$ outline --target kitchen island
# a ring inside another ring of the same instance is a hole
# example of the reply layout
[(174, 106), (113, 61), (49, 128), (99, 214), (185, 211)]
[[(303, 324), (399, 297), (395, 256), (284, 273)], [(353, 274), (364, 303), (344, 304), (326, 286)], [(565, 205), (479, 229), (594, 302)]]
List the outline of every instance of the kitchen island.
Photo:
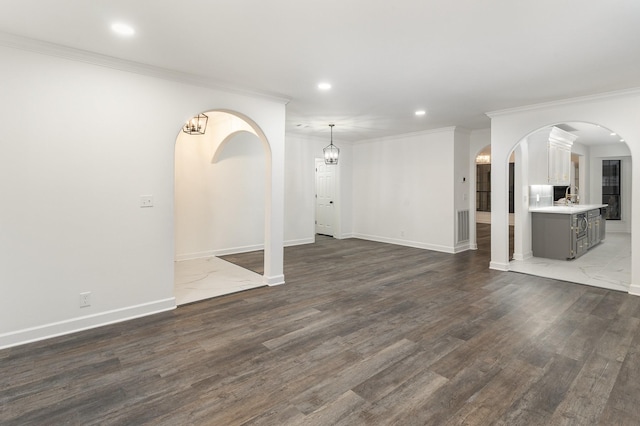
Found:
[(603, 211), (608, 206), (604, 204), (574, 204), (567, 206), (532, 207), (528, 210), (532, 213), (532, 246), (533, 256), (554, 259), (573, 259), (579, 257), (604, 240), (605, 228), (605, 222)]
[(530, 207), (528, 212), (535, 213), (541, 213), (564, 214), (568, 214), (583, 213), (592, 210), (605, 208), (609, 205), (605, 204), (574, 204), (567, 206), (558, 206), (536, 207)]

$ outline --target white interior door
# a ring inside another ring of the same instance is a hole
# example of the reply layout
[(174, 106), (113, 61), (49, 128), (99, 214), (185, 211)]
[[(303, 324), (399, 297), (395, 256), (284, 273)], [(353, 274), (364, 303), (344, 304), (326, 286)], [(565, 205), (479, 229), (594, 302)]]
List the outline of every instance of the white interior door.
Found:
[(335, 187), (335, 165), (326, 165), (322, 159), (316, 159), (315, 165), (316, 167), (316, 220), (315, 233), (332, 236), (334, 235), (334, 229), (335, 205), (334, 201)]

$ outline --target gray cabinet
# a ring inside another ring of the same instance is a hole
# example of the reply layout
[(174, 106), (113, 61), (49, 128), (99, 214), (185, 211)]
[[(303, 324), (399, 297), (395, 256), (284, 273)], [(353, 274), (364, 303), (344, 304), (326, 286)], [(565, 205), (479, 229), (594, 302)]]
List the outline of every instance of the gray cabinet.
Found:
[[(576, 245), (577, 241), (573, 227), (574, 215), (566, 214), (542, 213), (532, 213), (532, 246), (533, 256), (563, 260), (576, 257)], [(586, 245), (586, 238), (584, 243), (580, 240), (580, 250), (586, 251), (587, 247), (582, 248), (582, 244)]]
[(565, 260), (579, 257), (601, 242), (604, 234), (605, 222), (601, 215), (601, 208), (589, 209), (580, 209), (576, 208), (577, 212), (564, 214), (541, 212), (532, 212), (532, 246), (533, 256), (547, 258)]
[(600, 209), (596, 209), (588, 211), (588, 249), (600, 243), (601, 239), (601, 220)]
[(575, 258), (577, 258), (586, 253), (589, 248), (588, 239), (587, 237), (584, 237), (577, 239), (575, 243), (575, 248), (574, 255), (575, 253)]

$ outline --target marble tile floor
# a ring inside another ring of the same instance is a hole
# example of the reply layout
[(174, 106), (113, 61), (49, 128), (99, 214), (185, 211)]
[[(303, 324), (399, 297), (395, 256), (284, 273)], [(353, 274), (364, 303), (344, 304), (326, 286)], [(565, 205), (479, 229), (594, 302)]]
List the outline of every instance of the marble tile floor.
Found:
[(181, 305), (218, 296), (264, 286), (263, 276), (216, 257), (204, 258), (175, 262), (175, 268), (174, 293), (177, 305)]
[(559, 260), (534, 257), (523, 261), (511, 260), (510, 265), (511, 271), (599, 287), (627, 292), (631, 282), (631, 235), (624, 233), (607, 233), (605, 240), (577, 259), (569, 260)]

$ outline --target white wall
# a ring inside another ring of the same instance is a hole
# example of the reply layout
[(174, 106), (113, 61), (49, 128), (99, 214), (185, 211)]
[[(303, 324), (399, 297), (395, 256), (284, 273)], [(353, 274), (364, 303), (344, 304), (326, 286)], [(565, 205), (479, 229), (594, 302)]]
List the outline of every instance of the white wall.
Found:
[[(454, 243), (456, 252), (466, 250), (470, 248), (470, 240), (465, 240), (458, 243), (457, 229), (458, 231), (457, 216), (457, 212), (462, 211), (468, 211), (469, 215), (469, 223), (474, 219), (471, 210), (475, 210), (475, 203), (472, 208), (470, 205), (470, 192), (475, 192), (475, 186), (471, 187), (471, 180), (468, 166), (470, 159), (470, 132), (456, 127), (454, 132), (453, 173), (453, 186), (454, 190), (453, 199), (453, 219), (452, 236)], [(470, 231), (467, 226), (469, 237), (471, 236)]]
[(606, 232), (631, 232), (631, 218), (632, 190), (633, 186), (632, 181), (632, 161), (628, 147), (625, 143), (618, 143), (614, 144), (598, 145), (590, 147), (590, 168), (591, 172), (589, 176), (590, 184), (590, 199), (592, 203), (602, 203), (602, 160), (621, 160), (621, 220), (611, 220), (606, 222)]
[[(339, 239), (352, 237), (354, 232), (354, 220), (353, 216), (354, 200), (354, 156), (353, 145), (344, 142), (340, 142), (340, 152), (341, 158), (337, 169), (338, 183), (337, 193), (339, 206), (338, 213), (339, 215), (337, 233), (333, 236)], [(325, 141), (324, 146), (327, 146)], [(334, 144), (336, 139), (334, 137)]]
[(285, 244), (290, 245), (314, 243), (315, 239), (315, 158), (322, 155), (322, 140), (298, 135), (287, 134), (285, 141), (285, 179)]
[[(559, 123), (574, 122), (584, 122), (600, 125), (615, 132), (626, 140), (632, 157), (640, 155), (640, 128), (637, 124), (637, 112), (640, 108), (640, 90), (623, 91), (567, 100), (557, 102), (488, 113), (492, 120), (491, 128), (492, 140), (492, 159), (499, 164), (506, 164), (509, 155), (517, 143), (529, 134), (541, 128)], [(492, 212), (492, 251), (491, 269), (509, 270), (508, 255), (507, 200), (507, 182), (506, 167), (492, 168), (493, 207)], [(640, 294), (640, 270), (635, 266), (640, 264), (640, 233), (632, 233), (632, 273), (629, 293)], [(640, 185), (634, 185), (632, 189), (631, 224), (640, 222)], [(638, 172), (631, 170), (632, 176), (636, 176)], [(631, 181), (639, 182), (637, 176)]]
[[(79, 62), (7, 47), (0, 47), (0, 150), (0, 195), (3, 199), (0, 214), (0, 347), (7, 346), (173, 308), (174, 212), (174, 149), (177, 135), (186, 119), (198, 112), (216, 109), (239, 111), (254, 121), (271, 144), (272, 170), (268, 180), (271, 187), (267, 217), (270, 251), (265, 267), (265, 277), (271, 283), (283, 282), (282, 268), (284, 136), (285, 103), (270, 99), (245, 96), (113, 69), (121, 65), (99, 57), (107, 66), (92, 66), (93, 56)], [(79, 308), (79, 292), (91, 291), (91, 307)], [(139, 208), (139, 195), (153, 195), (155, 207)], [(67, 54), (66, 49), (55, 48), (51, 55)], [(47, 50), (46, 45), (28, 48)]]
[[(294, 134), (286, 134), (285, 203), (285, 245), (289, 246), (293, 245), (313, 243), (315, 239), (315, 158), (323, 158), (323, 149), (329, 144), (329, 140), (320, 138)], [(336, 215), (334, 219), (334, 237), (338, 239), (352, 237), (351, 216), (352, 203), (351, 188), (351, 162), (352, 154), (351, 145), (334, 138), (334, 144), (340, 148), (340, 156), (338, 164), (334, 166), (336, 171), (336, 198), (334, 203)]]
[(459, 191), (455, 184), (462, 172), (454, 168), (454, 127), (432, 131), (360, 142), (353, 145), (352, 167), (353, 191), (353, 233), (355, 237), (447, 252), (455, 252), (454, 232), (455, 216), (455, 198)]
[[(257, 135), (243, 131), (234, 135), (221, 149), (216, 162), (212, 162), (214, 152), (220, 141), (226, 137), (226, 132), (216, 132), (217, 126), (209, 124), (206, 135), (189, 135), (181, 132), (176, 142), (175, 187), (175, 244), (176, 260), (181, 260), (257, 250), (264, 248), (265, 204), (265, 178), (267, 153)], [(210, 120), (215, 117), (215, 113), (210, 115)]]

